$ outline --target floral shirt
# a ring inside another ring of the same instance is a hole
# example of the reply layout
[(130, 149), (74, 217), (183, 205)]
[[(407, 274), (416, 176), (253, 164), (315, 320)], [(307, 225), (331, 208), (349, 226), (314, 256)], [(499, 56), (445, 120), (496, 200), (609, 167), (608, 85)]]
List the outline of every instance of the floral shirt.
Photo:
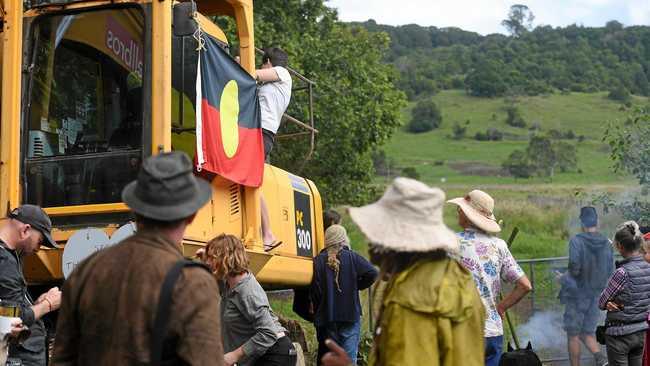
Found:
[(510, 252), (504, 240), (473, 229), (467, 229), (463, 232), (458, 233), (460, 244), (460, 250), (454, 257), (466, 268), (471, 272), (486, 310), (485, 337), (503, 336), (503, 327), (502, 320), (497, 311), (498, 298), (501, 288), (501, 279), (512, 284), (525, 275), (523, 271)]

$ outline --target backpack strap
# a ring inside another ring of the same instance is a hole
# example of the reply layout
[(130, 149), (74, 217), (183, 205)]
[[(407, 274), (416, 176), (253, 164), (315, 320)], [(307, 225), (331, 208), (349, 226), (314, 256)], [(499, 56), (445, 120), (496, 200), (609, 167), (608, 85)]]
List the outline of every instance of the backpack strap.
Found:
[(165, 276), (161, 289), (152, 332), (151, 336), (150, 355), (150, 364), (153, 366), (158, 366), (162, 365), (163, 349), (164, 341), (167, 331), (167, 327), (170, 315), (172, 300), (173, 289), (184, 268), (187, 267), (197, 267), (202, 268), (209, 272), (209, 269), (203, 264), (198, 262), (182, 259), (175, 263)]

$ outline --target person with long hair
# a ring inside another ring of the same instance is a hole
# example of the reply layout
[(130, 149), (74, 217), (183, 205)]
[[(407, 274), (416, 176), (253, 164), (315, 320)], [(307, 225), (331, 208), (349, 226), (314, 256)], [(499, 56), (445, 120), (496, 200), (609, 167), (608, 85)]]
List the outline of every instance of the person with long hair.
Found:
[(624, 260), (617, 262), (617, 268), (609, 280), (599, 299), (599, 309), (607, 310), (605, 338), (609, 366), (641, 366), (646, 332), (648, 328), (647, 318), (650, 305), (650, 264), (646, 262), (640, 250), (644, 240), (637, 223), (633, 221), (626, 221), (617, 228), (614, 238), (614, 246), (622, 256)]
[(221, 293), (221, 322), (225, 364), (229, 366), (236, 364), (242, 366), (262, 365), (269, 366), (295, 366), (297, 357), (295, 348), (287, 335), (287, 330), (281, 326), (277, 317), (272, 310), (265, 292), (249, 269), (249, 260), (243, 244), (240, 239), (232, 235), (222, 234), (210, 241), (200, 255), (204, 262), (208, 265), (219, 282)]
[(325, 340), (329, 338), (341, 345), (347, 352), (353, 365), (356, 365), (361, 325), (361, 305), (358, 291), (366, 289), (372, 285), (377, 277), (378, 271), (363, 257), (350, 249), (350, 242), (345, 227), (333, 223), (325, 232), (325, 247), (314, 260), (314, 274), (311, 287), (311, 295), (315, 310), (314, 323), (316, 328), (318, 343), (318, 361), (326, 352)]

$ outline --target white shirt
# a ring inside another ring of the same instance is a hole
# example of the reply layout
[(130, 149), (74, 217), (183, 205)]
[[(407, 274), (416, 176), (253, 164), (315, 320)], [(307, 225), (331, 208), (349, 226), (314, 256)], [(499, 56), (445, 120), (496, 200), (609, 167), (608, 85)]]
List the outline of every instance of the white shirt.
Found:
[(280, 126), (282, 117), (290, 102), (292, 86), (292, 80), (288, 70), (280, 66), (273, 67), (279, 77), (279, 81), (271, 82), (266, 83), (259, 88), (259, 100), (261, 111), (261, 122), (262, 128), (276, 134)]

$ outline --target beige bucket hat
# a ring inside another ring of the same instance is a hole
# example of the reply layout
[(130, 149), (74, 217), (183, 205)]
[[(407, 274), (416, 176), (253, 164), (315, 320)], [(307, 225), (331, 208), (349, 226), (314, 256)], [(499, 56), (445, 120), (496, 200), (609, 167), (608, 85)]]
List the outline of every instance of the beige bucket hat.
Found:
[(473, 190), (464, 197), (455, 198), (447, 202), (458, 205), (466, 216), (477, 228), (489, 233), (497, 233), (501, 231), (501, 229), (493, 213), (494, 207), (494, 199), (488, 194), (480, 190)]
[(446, 196), (442, 190), (430, 187), (416, 180), (405, 178), (396, 178), (383, 195), (377, 202), (358, 208), (350, 208), (349, 212), (353, 221), (357, 224), (369, 241), (385, 249), (401, 252), (426, 252), (440, 249), (450, 252), (456, 252), (459, 246), (456, 234), (443, 223), (443, 208)]

